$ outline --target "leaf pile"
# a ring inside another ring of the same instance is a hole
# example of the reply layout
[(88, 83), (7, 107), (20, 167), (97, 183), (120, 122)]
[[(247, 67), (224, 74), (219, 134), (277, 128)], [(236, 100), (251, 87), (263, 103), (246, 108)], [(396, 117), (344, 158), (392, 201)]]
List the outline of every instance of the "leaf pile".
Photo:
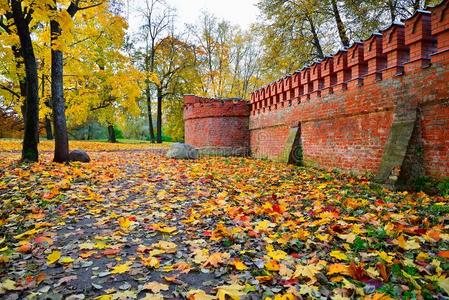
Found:
[(425, 194), (397, 193), (370, 184), (366, 179), (304, 169), (270, 162), (236, 158), (207, 158), (196, 161), (176, 161), (148, 152), (92, 152), (93, 163), (85, 165), (76, 164), (62, 165), (51, 163), (47, 154), (39, 164), (20, 165), (15, 162), (17, 154), (3, 154), (0, 166), (0, 294), (18, 297), (67, 297), (71, 299), (261, 299), (331, 298), (336, 299), (442, 298), (449, 295), (449, 198), (430, 197)]

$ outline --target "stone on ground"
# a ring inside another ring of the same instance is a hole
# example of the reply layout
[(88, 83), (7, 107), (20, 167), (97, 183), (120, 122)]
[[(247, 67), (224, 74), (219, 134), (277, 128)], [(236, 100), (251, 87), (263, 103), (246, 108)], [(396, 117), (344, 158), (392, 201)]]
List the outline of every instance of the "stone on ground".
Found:
[(75, 150), (69, 153), (69, 160), (72, 161), (76, 161), (86, 163), (90, 162), (90, 158), (88, 154), (84, 151), (80, 150)]
[(198, 159), (199, 155), (199, 153), (197, 149), (196, 149), (192, 146), (188, 144), (180, 143), (173, 143), (167, 153), (167, 157), (169, 158), (178, 159)]

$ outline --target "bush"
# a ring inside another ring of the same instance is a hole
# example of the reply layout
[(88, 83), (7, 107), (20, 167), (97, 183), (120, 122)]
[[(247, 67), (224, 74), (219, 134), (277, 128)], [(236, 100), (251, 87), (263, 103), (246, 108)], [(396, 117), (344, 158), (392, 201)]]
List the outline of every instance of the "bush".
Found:
[(439, 189), (439, 194), (443, 196), (449, 196), (449, 178), (447, 178), (441, 182), (437, 185), (438, 191)]
[(428, 194), (432, 195), (437, 194), (443, 196), (449, 196), (449, 178), (447, 178), (441, 181), (436, 181), (429, 177), (423, 176), (422, 177), (418, 177), (415, 181), (414, 187), (417, 192), (422, 191), (427, 193)]

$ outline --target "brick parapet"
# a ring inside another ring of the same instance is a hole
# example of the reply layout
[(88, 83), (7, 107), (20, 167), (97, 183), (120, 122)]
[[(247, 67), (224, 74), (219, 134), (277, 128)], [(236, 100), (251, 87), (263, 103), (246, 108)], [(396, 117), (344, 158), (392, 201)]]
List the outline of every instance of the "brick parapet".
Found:
[[(341, 50), (331, 57), (327, 57), (322, 61), (315, 62), (310, 66), (278, 80), (254, 92), (254, 104), (251, 109), (252, 115), (272, 112), (282, 106), (275, 106), (277, 99), (287, 100), (288, 105), (316, 99), (334, 92), (343, 93), (355, 88), (359, 88), (363, 85), (378, 84), (383, 80), (402, 75), (406, 76), (413, 73), (419, 72), (424, 68), (429, 66), (431, 62), (435, 63), (449, 59), (449, 2), (447, 0), (436, 6), (427, 8), (427, 10), (419, 10), (410, 18), (401, 23), (395, 23), (379, 33), (374, 34), (364, 42), (355, 43), (347, 49)], [(291, 85), (283, 85), (281, 90), (277, 83), (286, 80), (291, 77)], [(259, 92), (262, 90), (266, 90), (268, 86), (269, 94)]]
[(184, 120), (213, 117), (248, 117), (250, 113), (250, 106), (245, 100), (239, 99), (217, 99), (201, 97), (193, 95), (184, 95)]

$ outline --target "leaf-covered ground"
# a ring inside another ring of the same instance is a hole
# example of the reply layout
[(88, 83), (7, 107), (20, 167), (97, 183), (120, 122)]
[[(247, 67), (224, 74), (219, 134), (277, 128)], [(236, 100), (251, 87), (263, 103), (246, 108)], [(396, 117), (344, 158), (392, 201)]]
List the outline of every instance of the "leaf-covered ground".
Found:
[[(113, 143), (97, 141), (96, 142), (76, 141), (70, 141), (70, 145), (71, 149), (82, 149), (86, 151), (106, 151), (110, 152), (121, 151), (136, 151), (152, 149), (164, 149), (169, 147), (169, 143), (157, 144), (151, 144), (150, 142), (129, 140), (124, 140), (124, 143)], [(17, 139), (0, 139), (0, 154), (6, 152), (20, 152), (21, 150), (22, 141)], [(49, 152), (54, 150), (54, 142), (45, 140), (40, 142), (39, 146), (39, 150), (45, 152)]]
[(204, 158), (198, 161), (174, 161), (149, 151), (124, 151), (120, 152), (90, 152), (93, 163), (64, 165), (51, 163), (50, 152), (42, 155), (41, 164), (19, 165), (17, 153), (0, 152), (0, 298), (11, 299), (159, 299), (273, 299), (330, 298), (334, 299), (449, 298), (449, 199), (422, 194), (394, 193), (372, 185), (362, 178), (356, 179), (333, 173), (323, 173), (265, 161), (235, 158)]

